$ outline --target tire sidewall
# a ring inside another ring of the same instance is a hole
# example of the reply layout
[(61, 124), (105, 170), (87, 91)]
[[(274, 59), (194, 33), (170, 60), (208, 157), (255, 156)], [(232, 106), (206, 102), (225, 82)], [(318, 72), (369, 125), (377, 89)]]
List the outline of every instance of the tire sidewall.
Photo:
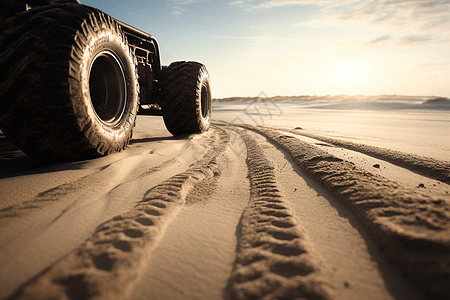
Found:
[[(199, 84), (197, 88), (196, 107), (198, 119), (199, 128), (200, 132), (208, 131), (210, 126), (212, 109), (211, 88), (210, 80), (208, 72), (207, 73), (206, 68), (202, 67), (199, 72), (199, 81), (198, 79)], [(202, 101), (202, 97), (205, 96), (203, 92), (206, 92), (207, 102), (207, 109), (205, 118), (202, 113), (203, 108)]]
[[(112, 144), (119, 144), (123, 143), (124, 139), (129, 139), (130, 131), (132, 131), (135, 123), (138, 101), (137, 80), (135, 70), (135, 64), (130, 55), (129, 47), (124, 43), (122, 35), (109, 28), (102, 28), (98, 31), (89, 35), (86, 45), (82, 51), (83, 55), (78, 79), (71, 82), (71, 90), (72, 101), (76, 115), (81, 116), (79, 119), (81, 128), (90, 128), (85, 132), (88, 141), (94, 144)], [(113, 53), (120, 63), (123, 71), (126, 83), (126, 101), (123, 113), (121, 119), (114, 125), (107, 124), (101, 121), (97, 115), (91, 100), (89, 84), (90, 72), (93, 61), (96, 56), (103, 51), (109, 51)]]

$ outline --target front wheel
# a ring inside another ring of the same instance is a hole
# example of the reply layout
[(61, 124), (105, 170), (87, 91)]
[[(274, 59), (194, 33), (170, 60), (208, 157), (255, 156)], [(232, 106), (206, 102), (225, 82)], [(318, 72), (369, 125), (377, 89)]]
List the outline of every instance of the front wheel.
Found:
[(112, 18), (95, 9), (85, 6), (65, 3), (31, 10), (12, 19), (13, 27), (0, 37), (0, 66), (2, 71), (0, 75), (0, 128), (9, 139), (29, 155), (43, 159), (63, 159), (76, 160), (96, 157), (123, 150), (131, 138), (137, 113), (139, 89), (134, 56), (120, 27)]
[(203, 132), (209, 130), (211, 121), (212, 101), (209, 73), (203, 64), (196, 62), (174, 62), (167, 67), (163, 67), (161, 80), (162, 112), (165, 124), (168, 131), (175, 135)]

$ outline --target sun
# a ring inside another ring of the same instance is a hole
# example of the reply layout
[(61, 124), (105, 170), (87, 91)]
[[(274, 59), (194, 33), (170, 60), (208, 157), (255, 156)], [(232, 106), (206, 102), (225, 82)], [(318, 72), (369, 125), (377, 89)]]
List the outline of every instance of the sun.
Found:
[(357, 63), (351, 62), (346, 62), (348, 63), (341, 64), (338, 70), (337, 71), (341, 81), (351, 83), (357, 83), (361, 81), (365, 75), (365, 70), (363, 66)]
[(331, 81), (335, 84), (342, 86), (354, 86), (360, 84), (366, 78), (367, 74), (367, 68), (361, 63), (357, 61), (353, 60), (342, 60), (337, 62), (335, 66), (331, 72)]

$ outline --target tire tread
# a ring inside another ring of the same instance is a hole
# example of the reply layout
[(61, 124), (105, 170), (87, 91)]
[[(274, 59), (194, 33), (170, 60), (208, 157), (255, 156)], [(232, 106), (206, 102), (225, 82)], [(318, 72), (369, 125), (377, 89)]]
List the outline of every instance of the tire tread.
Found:
[[(108, 27), (121, 37), (124, 44), (128, 45), (127, 39), (116, 22), (109, 16), (94, 8), (77, 4), (57, 4), (38, 8), (17, 15), (9, 20), (12, 24), (11, 28), (0, 34), (0, 128), (8, 139), (22, 149), (26, 154), (43, 159), (65, 159), (76, 160), (100, 156), (122, 150), (128, 145), (133, 129), (130, 130), (126, 138), (116, 141), (108, 147), (100, 140), (96, 141), (95, 133), (87, 120), (88, 116), (77, 114), (72, 107), (70, 98), (76, 91), (72, 90), (70, 80), (79, 80), (80, 63), (82, 56), (80, 52), (87, 39), (87, 34)], [(134, 55), (129, 48), (129, 54), (134, 61)], [(134, 70), (137, 84), (137, 70)], [(137, 115), (138, 102), (134, 114)], [(138, 84), (136, 89), (139, 94)]]
[(201, 117), (197, 109), (198, 103), (197, 94), (201, 88), (202, 75), (206, 74), (209, 82), (209, 75), (204, 65), (197, 62), (186, 62), (182, 61), (170, 64), (170, 66), (163, 68), (161, 85), (162, 91), (162, 112), (167, 129), (174, 135), (195, 133), (207, 130), (209, 128), (204, 128), (200, 125)]

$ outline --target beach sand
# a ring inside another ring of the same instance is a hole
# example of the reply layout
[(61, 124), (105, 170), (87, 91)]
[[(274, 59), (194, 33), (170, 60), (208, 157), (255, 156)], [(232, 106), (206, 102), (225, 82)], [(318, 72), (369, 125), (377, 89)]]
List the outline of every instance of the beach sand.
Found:
[(68, 163), (46, 164), (27, 156), (0, 135), (0, 299), (448, 299), (450, 295), (450, 120), (448, 102), (418, 98), (360, 99), (350, 98), (284, 98), (267, 99), (249, 98), (222, 99), (214, 103), (212, 128), (206, 133), (174, 137), (166, 130), (161, 117), (139, 116), (132, 142), (125, 151), (97, 159)]

